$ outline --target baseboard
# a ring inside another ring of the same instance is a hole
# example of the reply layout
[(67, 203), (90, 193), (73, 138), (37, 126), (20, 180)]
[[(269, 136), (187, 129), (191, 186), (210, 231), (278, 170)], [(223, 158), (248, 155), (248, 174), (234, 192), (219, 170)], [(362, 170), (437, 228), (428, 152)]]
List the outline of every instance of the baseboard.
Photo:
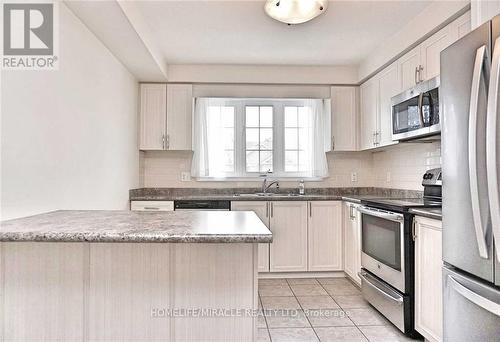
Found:
[(258, 275), (259, 279), (287, 278), (321, 278), (332, 277), (345, 278), (346, 274), (342, 271), (332, 271), (328, 272), (260, 272)]

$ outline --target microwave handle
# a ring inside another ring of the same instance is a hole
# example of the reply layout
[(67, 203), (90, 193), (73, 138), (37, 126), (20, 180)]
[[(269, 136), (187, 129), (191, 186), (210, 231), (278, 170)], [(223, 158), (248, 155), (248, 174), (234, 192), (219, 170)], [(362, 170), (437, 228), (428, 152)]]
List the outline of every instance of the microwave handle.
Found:
[(420, 125), (420, 127), (424, 127), (425, 126), (423, 116), (423, 98), (424, 94), (422, 93), (420, 93), (418, 99), (418, 110)]

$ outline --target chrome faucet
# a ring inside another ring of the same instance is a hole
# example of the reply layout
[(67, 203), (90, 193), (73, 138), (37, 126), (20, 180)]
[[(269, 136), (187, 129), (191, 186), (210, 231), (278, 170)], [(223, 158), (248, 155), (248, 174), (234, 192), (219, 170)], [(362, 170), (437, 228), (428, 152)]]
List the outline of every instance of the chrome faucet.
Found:
[(272, 185), (276, 184), (276, 187), (278, 191), (279, 189), (279, 182), (277, 181), (273, 181), (268, 184), (267, 182), (267, 178), (266, 176), (263, 180), (262, 189), (262, 193), (267, 193), (267, 191)]

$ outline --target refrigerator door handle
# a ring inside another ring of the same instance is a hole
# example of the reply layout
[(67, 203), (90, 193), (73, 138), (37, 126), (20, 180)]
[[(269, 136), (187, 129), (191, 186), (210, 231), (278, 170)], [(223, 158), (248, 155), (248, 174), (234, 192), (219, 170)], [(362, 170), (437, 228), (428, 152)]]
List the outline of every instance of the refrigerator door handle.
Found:
[(498, 176), (497, 163), (498, 159), (497, 142), (497, 137), (498, 133), (497, 128), (498, 105), (500, 74), (500, 37), (495, 40), (495, 48), (493, 52), (491, 72), (489, 87), (487, 110), (487, 130), (486, 135), (487, 145), (486, 154), (487, 158), (488, 192), (490, 204), (493, 236), (495, 240), (496, 254), (500, 263), (500, 205)]
[(450, 275), (448, 275), (448, 281), (452, 288), (458, 293), (473, 303), (497, 316), (500, 316), (500, 304), (494, 302), (486, 298), (479, 295), (461, 284)]
[(488, 55), (485, 44), (477, 50), (476, 55), (471, 90), (471, 97), (469, 115), (468, 140), (469, 168), (469, 176), (472, 212), (477, 243), (480, 257), (488, 260), (488, 250), (486, 242), (485, 231), (486, 222), (483, 222), (483, 218), (481, 214), (481, 209), (479, 195), (478, 177), (477, 144), (477, 135), (478, 113), (480, 90), (485, 62), (488, 61)]

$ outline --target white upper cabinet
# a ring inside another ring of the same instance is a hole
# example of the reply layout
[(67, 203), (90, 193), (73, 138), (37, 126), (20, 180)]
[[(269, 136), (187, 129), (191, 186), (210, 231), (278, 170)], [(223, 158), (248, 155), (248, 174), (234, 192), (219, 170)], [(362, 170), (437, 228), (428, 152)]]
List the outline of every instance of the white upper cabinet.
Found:
[(474, 29), (480, 26), (500, 13), (500, 1), (496, 0), (475, 0), (471, 2), (471, 8), (472, 28)]
[(418, 71), (421, 65), (420, 45), (407, 53), (398, 60), (399, 69), (402, 88), (404, 90), (408, 89), (414, 86), (418, 83)]
[(400, 74), (398, 68), (398, 63), (394, 63), (379, 73), (379, 112), (377, 124), (378, 129), (376, 134), (377, 142), (377, 147), (390, 145), (395, 143), (392, 139), (392, 109), (391, 98), (401, 92), (401, 85)]
[(331, 151), (358, 151), (358, 114), (357, 105), (358, 87), (331, 87), (331, 105), (332, 125), (331, 130), (332, 134), (331, 139)]
[(140, 129), (139, 150), (163, 150), (165, 147), (166, 130), (167, 95), (166, 84), (140, 84)]
[(376, 147), (377, 139), (376, 141), (378, 108), (378, 79), (372, 78), (360, 86), (360, 149), (363, 150), (370, 149)]
[(471, 13), (472, 12), (468, 11), (451, 23), (451, 27), (452, 43), (459, 39), (463, 37), (470, 32), (471, 32)]
[(453, 38), (452, 25), (448, 25), (434, 34), (421, 44), (421, 67), (418, 75), (421, 82), (422, 81), (427, 80), (437, 76), (440, 74), (440, 53), (454, 41)]
[(193, 108), (192, 85), (188, 84), (140, 84), (140, 126), (139, 139), (140, 143), (139, 150), (192, 150), (192, 112)]
[(192, 115), (193, 107), (192, 84), (168, 84), (167, 89), (167, 125), (166, 150), (192, 150)]
[(308, 206), (308, 271), (338, 271), (343, 270), (342, 218), (342, 201), (309, 201)]

